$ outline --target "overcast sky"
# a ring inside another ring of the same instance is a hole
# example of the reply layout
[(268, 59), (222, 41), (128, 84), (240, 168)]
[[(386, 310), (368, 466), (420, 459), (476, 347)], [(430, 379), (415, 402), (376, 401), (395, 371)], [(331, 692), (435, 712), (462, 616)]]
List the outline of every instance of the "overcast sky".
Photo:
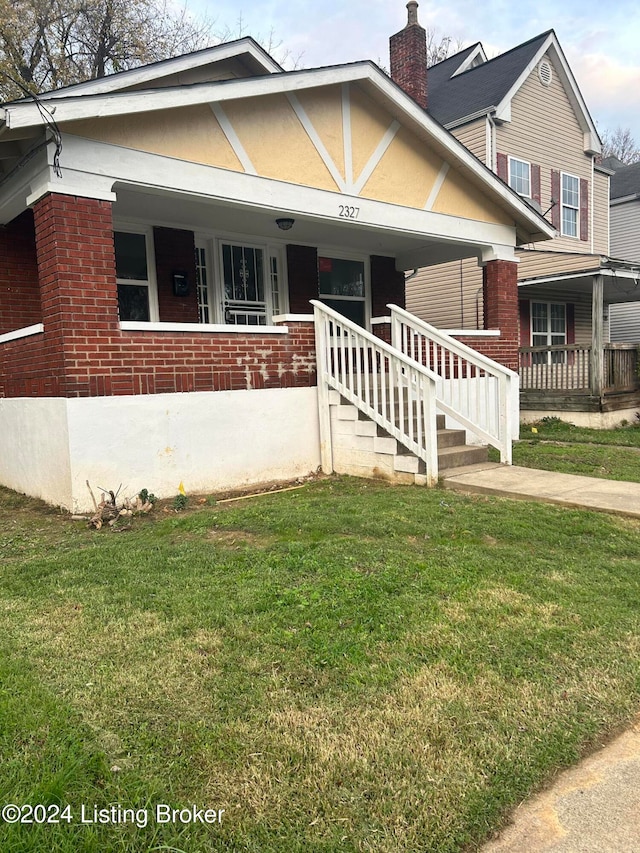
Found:
[[(640, 144), (640, 3), (636, 0), (548, 0), (446, 0), (422, 0), (418, 11), (419, 21), (426, 29), (435, 28), (439, 36), (449, 35), (466, 46), (481, 40), (489, 57), (495, 56), (551, 28), (555, 31), (591, 113), (599, 128), (630, 127), (636, 140)], [(226, 25), (237, 33), (239, 15), (242, 15), (244, 33), (265, 41), (271, 32), (293, 56), (301, 56), (301, 66), (308, 68), (369, 58), (388, 68), (388, 37), (406, 25), (406, 0), (265, 0), (190, 0), (190, 7), (216, 18), (219, 29)]]

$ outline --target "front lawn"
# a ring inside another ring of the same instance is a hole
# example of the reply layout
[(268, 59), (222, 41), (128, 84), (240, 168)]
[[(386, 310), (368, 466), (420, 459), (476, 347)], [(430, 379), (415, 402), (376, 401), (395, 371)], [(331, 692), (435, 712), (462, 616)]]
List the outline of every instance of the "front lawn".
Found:
[[(622, 481), (640, 482), (640, 424), (604, 430), (584, 428), (553, 418), (547, 418), (533, 425), (523, 424), (520, 429), (520, 441), (513, 447), (513, 464), (527, 467)], [(491, 458), (497, 461), (499, 457), (496, 451), (491, 450)]]
[[(5, 853), (56, 851), (108, 853), (238, 851), (286, 853), (349, 851), (473, 851), (533, 789), (634, 717), (640, 704), (640, 523), (607, 515), (374, 482), (331, 477), (300, 489), (241, 502), (136, 520), (129, 532), (97, 531), (0, 489), (0, 790), (2, 803), (70, 807), (62, 824), (11, 825), (0, 822), (0, 849)], [(224, 809), (221, 823), (156, 822), (158, 803), (181, 809)], [(88, 822), (103, 809), (111, 823)]]

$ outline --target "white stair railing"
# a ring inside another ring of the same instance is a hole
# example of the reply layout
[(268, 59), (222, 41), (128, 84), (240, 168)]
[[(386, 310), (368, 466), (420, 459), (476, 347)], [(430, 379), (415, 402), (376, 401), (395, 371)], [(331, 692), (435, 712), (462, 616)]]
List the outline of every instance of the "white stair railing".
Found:
[(426, 464), (427, 485), (435, 485), (438, 477), (436, 408), (436, 375), (428, 368), (398, 351), (388, 344), (317, 300), (311, 300), (314, 308), (318, 381), (321, 449), (323, 470), (328, 473), (333, 470), (331, 455), (331, 436), (329, 416), (329, 389), (333, 389), (386, 431)]
[(502, 365), (492, 360), (395, 305), (387, 305), (391, 313), (392, 346), (424, 366), (439, 377), (436, 386), (436, 404), (438, 410), (450, 416), (481, 440), (498, 448), (502, 463), (511, 464), (514, 415), (517, 411), (519, 390), (518, 375)]

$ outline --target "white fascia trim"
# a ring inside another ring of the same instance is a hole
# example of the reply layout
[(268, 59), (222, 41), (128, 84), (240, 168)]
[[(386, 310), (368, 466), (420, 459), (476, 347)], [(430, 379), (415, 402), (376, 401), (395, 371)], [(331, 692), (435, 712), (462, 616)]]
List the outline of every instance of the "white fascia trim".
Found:
[(610, 206), (615, 206), (621, 204), (635, 201), (640, 199), (640, 193), (638, 193), (629, 195), (610, 199)]
[[(122, 183), (135, 188), (182, 194), (222, 204), (237, 204), (273, 212), (285, 210), (293, 217), (304, 216), (321, 221), (332, 221), (344, 227), (399, 232), (422, 238), (436, 237), (440, 241), (489, 247), (499, 245), (512, 248), (515, 244), (515, 230), (513, 226), (481, 222), (329, 191), (184, 161), (164, 156), (125, 149), (110, 144), (84, 140), (78, 137), (64, 136), (62, 167), (66, 183), (75, 185), (80, 195), (83, 182), (90, 188), (98, 169), (115, 185)], [(338, 215), (346, 203), (359, 208), (359, 220), (346, 220)], [(56, 179), (52, 176), (53, 192)]]
[(125, 331), (147, 332), (151, 333), (166, 332), (170, 333), (183, 332), (194, 334), (206, 334), (217, 333), (232, 334), (281, 335), (288, 334), (289, 330), (286, 326), (264, 326), (186, 323), (129, 321), (120, 321), (120, 330)]
[(0, 335), (0, 344), (19, 339), (39, 334), (44, 332), (44, 326), (41, 322), (33, 325), (16, 330)]
[(499, 121), (511, 121), (511, 103), (514, 96), (548, 50), (557, 61), (560, 71), (560, 76), (567, 91), (567, 95), (577, 115), (584, 134), (584, 148), (586, 153), (595, 154), (601, 154), (601, 146), (598, 133), (583, 98), (576, 81), (554, 33), (552, 31), (545, 40), (537, 52), (497, 107), (495, 113), (495, 119)]
[(391, 322), (391, 317), (389, 316), (384, 317), (383, 315), (379, 317), (372, 317), (370, 320), (370, 325), (373, 326), (373, 325), (390, 324)]
[(284, 69), (270, 57), (253, 39), (246, 37), (237, 41), (212, 47), (208, 49), (194, 52), (116, 74), (96, 80), (92, 80), (40, 95), (40, 100), (57, 100), (87, 95), (98, 95), (118, 92), (123, 89), (153, 81), (178, 73), (184, 72), (209, 64), (214, 61), (223, 61), (248, 54), (260, 64), (266, 73), (281, 73)]
[[(89, 118), (95, 118), (169, 109), (206, 103), (223, 103), (227, 101), (277, 94), (287, 94), (306, 89), (372, 79), (376, 75), (385, 76), (369, 62), (362, 62), (351, 65), (295, 72), (286, 72), (254, 78), (244, 78), (143, 90), (61, 98), (56, 103), (55, 119), (58, 125), (64, 122)], [(5, 107), (7, 127), (12, 128), (36, 126), (46, 123), (34, 102), (20, 102)]]
[(496, 109), (495, 105), (493, 105), (457, 119), (444, 125), (447, 130), (451, 130), (464, 125), (480, 118), (491, 115)]
[(288, 313), (273, 316), (272, 320), (275, 323), (291, 322), (289, 323), (300, 322), (314, 322), (314, 314), (292, 314)]
[(482, 59), (483, 63), (487, 61), (487, 57), (485, 52), (481, 43), (478, 43), (474, 49), (455, 72), (451, 76), (452, 78), (466, 71), (472, 64), (479, 55)]

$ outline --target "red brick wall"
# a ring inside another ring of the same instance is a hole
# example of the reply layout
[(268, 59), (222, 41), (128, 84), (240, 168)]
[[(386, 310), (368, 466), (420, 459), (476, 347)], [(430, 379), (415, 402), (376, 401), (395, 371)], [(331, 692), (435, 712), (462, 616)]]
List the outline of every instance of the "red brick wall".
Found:
[(307, 314), (312, 313), (313, 309), (309, 303), (310, 299), (317, 299), (319, 294), (318, 259), (317, 249), (313, 247), (287, 245), (287, 267), (289, 286), (289, 312), (299, 314)]
[(12, 331), (42, 322), (33, 214), (29, 210), (19, 216), (4, 228), (0, 228), (0, 334)]
[(371, 313), (373, 317), (388, 316), (389, 312), (385, 305), (392, 303), (405, 308), (405, 280), (404, 273), (395, 269), (395, 258), (380, 256), (371, 256)]
[[(199, 321), (197, 298), (194, 233), (190, 231), (157, 227), (153, 229), (154, 239), (158, 296), (159, 318), (161, 322), (186, 322), (195, 323)], [(173, 272), (186, 272), (190, 287), (188, 296), (184, 297), (175, 296), (173, 290)]]
[(484, 329), (499, 329), (501, 333), (500, 339), (488, 339), (481, 344), (477, 342), (468, 344), (513, 370), (518, 371), (519, 323), (518, 288), (517, 281), (517, 264), (510, 261), (495, 260), (487, 263), (483, 268)]
[(390, 38), (390, 68), (392, 80), (397, 84), (425, 110), (427, 107), (427, 68), (426, 45), (426, 32), (418, 23), (412, 23)]

